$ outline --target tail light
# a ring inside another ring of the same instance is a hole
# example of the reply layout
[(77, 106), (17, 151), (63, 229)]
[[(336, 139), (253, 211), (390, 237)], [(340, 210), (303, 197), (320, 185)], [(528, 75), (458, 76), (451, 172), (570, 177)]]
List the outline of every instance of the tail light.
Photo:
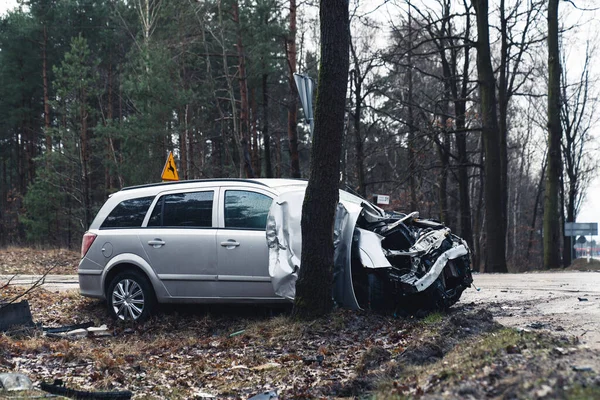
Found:
[(96, 234), (88, 232), (86, 232), (83, 237), (82, 241), (81, 252), (81, 258), (83, 258), (87, 253), (97, 236)]

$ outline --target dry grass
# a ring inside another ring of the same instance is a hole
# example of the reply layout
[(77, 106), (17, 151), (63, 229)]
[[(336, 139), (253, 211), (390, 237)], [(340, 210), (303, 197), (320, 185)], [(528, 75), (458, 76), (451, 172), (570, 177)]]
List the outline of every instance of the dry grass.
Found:
[(45, 273), (52, 267), (51, 274), (60, 275), (71, 275), (77, 273), (77, 267), (81, 255), (77, 252), (65, 249), (53, 249), (47, 250), (31, 248), (8, 247), (0, 250), (0, 275), (29, 274), (39, 275)]
[[(540, 385), (551, 385), (557, 398), (566, 398), (573, 376), (568, 368), (558, 368), (557, 363), (566, 361), (551, 351), (554, 346), (572, 347), (572, 342), (559, 341), (539, 334), (526, 334), (503, 328), (493, 322), (490, 314), (473, 306), (455, 310), (451, 315), (437, 314), (421, 320), (404, 320), (367, 313), (338, 310), (329, 317), (308, 323), (295, 322), (285, 313), (273, 316), (267, 309), (255, 307), (210, 307), (170, 306), (144, 324), (133, 326), (109, 321), (103, 303), (81, 297), (73, 292), (51, 293), (39, 288), (29, 299), (35, 322), (54, 326), (92, 321), (97, 325), (107, 323), (113, 336), (103, 338), (61, 339), (44, 337), (38, 329), (16, 336), (0, 335), (0, 372), (23, 372), (37, 384), (60, 378), (71, 388), (82, 390), (130, 390), (140, 399), (189, 399), (212, 393), (217, 398), (246, 398), (266, 390), (277, 390), (281, 398), (292, 399), (323, 398), (411, 398), (425, 396), (456, 398), (496, 397), (503, 393), (512, 393), (518, 398), (535, 398)], [(585, 391), (577, 389), (574, 396), (589, 392), (590, 381), (579, 375), (577, 385), (586, 384)], [(16, 294), (20, 289), (11, 287), (0, 296)], [(566, 389), (559, 388), (557, 374), (562, 374), (561, 383)]]
[(600, 260), (594, 259), (589, 259), (589, 262), (587, 258), (580, 258), (573, 260), (572, 264), (565, 270), (571, 271), (600, 271)]

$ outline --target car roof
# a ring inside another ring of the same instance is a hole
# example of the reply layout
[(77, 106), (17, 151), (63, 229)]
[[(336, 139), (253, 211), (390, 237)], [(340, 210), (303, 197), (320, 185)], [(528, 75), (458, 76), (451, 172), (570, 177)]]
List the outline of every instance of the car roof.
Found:
[(163, 187), (163, 186), (175, 189), (179, 186), (193, 186), (193, 184), (204, 183), (245, 183), (256, 184), (272, 188), (277, 188), (285, 186), (306, 186), (307, 182), (306, 180), (298, 179), (265, 178), (257, 179), (247, 179), (225, 178), (219, 179), (207, 179), (189, 180), (153, 183), (126, 187), (122, 188), (121, 191), (125, 191), (156, 187)]

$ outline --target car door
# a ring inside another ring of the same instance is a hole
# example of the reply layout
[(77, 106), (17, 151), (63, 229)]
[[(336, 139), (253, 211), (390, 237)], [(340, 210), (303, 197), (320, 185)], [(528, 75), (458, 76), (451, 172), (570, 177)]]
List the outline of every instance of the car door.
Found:
[(217, 249), (219, 292), (223, 297), (232, 298), (278, 298), (274, 292), (268, 270), (268, 248), (266, 242), (266, 219), (274, 195), (267, 191), (256, 188), (240, 187), (222, 187), (220, 193), (219, 228), (217, 232)]
[(216, 242), (217, 211), (214, 205), (218, 203), (218, 191), (212, 188), (163, 193), (158, 197), (150, 214), (147, 218), (145, 231), (140, 236), (141, 244), (153, 269), (169, 293), (172, 298), (211, 298), (216, 296), (217, 265)]

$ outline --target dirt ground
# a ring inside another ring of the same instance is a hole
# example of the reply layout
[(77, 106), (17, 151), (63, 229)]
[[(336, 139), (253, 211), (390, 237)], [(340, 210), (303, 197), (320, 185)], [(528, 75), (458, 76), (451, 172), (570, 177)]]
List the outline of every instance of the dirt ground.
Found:
[[(165, 306), (158, 315), (142, 325), (135, 326), (116, 323), (108, 318), (103, 302), (83, 298), (75, 291), (50, 291), (39, 289), (29, 296), (34, 321), (44, 326), (59, 326), (90, 321), (96, 326), (107, 324), (109, 337), (45, 337), (39, 328), (0, 334), (0, 372), (18, 372), (30, 376), (37, 388), (41, 383), (61, 379), (68, 388), (91, 391), (130, 390), (136, 399), (187, 399), (192, 398), (245, 399), (265, 391), (276, 391), (281, 399), (335, 399), (358, 398), (394, 399), (414, 398), (437, 399), (525, 398), (600, 399), (600, 353), (582, 346), (577, 338), (562, 332), (552, 334), (536, 329), (518, 330), (504, 327), (496, 322), (486, 304), (462, 301), (447, 314), (432, 314), (423, 319), (383, 316), (367, 312), (337, 311), (327, 318), (307, 323), (293, 321), (288, 316), (288, 309), (272, 309), (261, 307), (219, 307)], [(0, 292), (5, 299), (23, 292), (23, 287), (10, 286)], [(23, 396), (0, 392), (0, 398), (15, 399)], [(43, 394), (36, 390), (31, 397)]]
[[(81, 297), (77, 291), (76, 276), (51, 276), (44, 286), (27, 295), (34, 321), (45, 328), (90, 322), (95, 326), (107, 325), (108, 336), (49, 337), (39, 328), (0, 333), (0, 372), (20, 372), (31, 378), (36, 388), (42, 383), (62, 379), (68, 388), (90, 391), (129, 390), (138, 399), (245, 399), (265, 391), (276, 391), (281, 399), (343, 399), (352, 398), (399, 399), (412, 398), (435, 399), (600, 399), (600, 350), (598, 345), (600, 289), (600, 273), (567, 273), (504, 275), (475, 275), (475, 283), (481, 290), (468, 289), (460, 302), (447, 313), (435, 313), (421, 319), (378, 315), (373, 313), (338, 310), (326, 318), (308, 323), (289, 319), (289, 310), (249, 306), (167, 306), (149, 321), (140, 325), (120, 324), (110, 319), (102, 302)], [(34, 259), (26, 258), (36, 274), (48, 263), (58, 263), (68, 269), (73, 262), (71, 256), (34, 253)], [(10, 300), (24, 291), (35, 276), (21, 276), (5, 287), (0, 277), (0, 301)], [(0, 261), (10, 257), (10, 265), (18, 263), (19, 255), (15, 252), (0, 254)], [(0, 398), (15, 399), (24, 396), (0, 391)], [(44, 395), (38, 390), (26, 396), (32, 397)]]

